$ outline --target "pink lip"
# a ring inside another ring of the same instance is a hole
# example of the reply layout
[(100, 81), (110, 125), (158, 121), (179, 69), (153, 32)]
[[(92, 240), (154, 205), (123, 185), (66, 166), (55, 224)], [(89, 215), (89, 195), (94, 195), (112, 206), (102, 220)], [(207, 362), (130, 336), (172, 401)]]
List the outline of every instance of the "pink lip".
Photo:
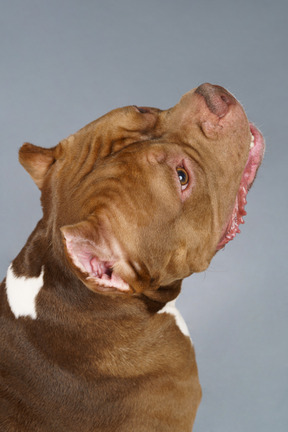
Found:
[(233, 211), (228, 224), (222, 237), (217, 247), (217, 251), (222, 248), (240, 232), (239, 225), (244, 223), (243, 217), (246, 215), (245, 206), (247, 202), (246, 199), (247, 194), (255, 179), (259, 167), (263, 159), (265, 148), (264, 138), (256, 126), (250, 123), (250, 131), (254, 138), (254, 145), (250, 149), (248, 159), (244, 169), (235, 203)]
[(257, 171), (263, 159), (264, 154), (265, 150), (265, 144), (264, 139), (260, 131), (256, 128), (257, 127), (250, 122), (250, 129), (251, 133), (254, 137), (254, 147), (250, 149), (248, 160), (244, 170), (244, 174), (246, 182), (247, 182), (248, 190), (250, 189), (256, 176)]

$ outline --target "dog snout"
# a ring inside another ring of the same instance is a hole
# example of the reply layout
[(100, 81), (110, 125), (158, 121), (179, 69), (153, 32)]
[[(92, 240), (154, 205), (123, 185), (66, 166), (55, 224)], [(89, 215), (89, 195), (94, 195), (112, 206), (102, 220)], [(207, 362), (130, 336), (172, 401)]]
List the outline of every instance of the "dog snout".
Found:
[(196, 89), (195, 93), (199, 94), (204, 97), (207, 106), (212, 113), (216, 115), (220, 118), (224, 117), (228, 112), (230, 106), (236, 103), (235, 99), (227, 90), (220, 86), (214, 85), (208, 83), (204, 83)]

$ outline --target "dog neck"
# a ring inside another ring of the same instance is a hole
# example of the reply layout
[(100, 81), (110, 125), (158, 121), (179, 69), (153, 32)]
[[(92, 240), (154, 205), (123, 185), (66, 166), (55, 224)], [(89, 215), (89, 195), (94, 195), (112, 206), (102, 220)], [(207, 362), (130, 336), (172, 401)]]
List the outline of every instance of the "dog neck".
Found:
[[(136, 294), (98, 294), (89, 290), (77, 277), (64, 261), (63, 255), (52, 249), (45, 225), (41, 219), (23, 248), (8, 269), (6, 281), (7, 294), (11, 308), (17, 318), (21, 316), (28, 316), (34, 319), (45, 316), (58, 321), (69, 315), (69, 310), (81, 310), (86, 316), (99, 314), (102, 318), (106, 315), (115, 319), (119, 315), (141, 314), (148, 316), (159, 311), (169, 302), (173, 300), (179, 295), (181, 288), (181, 281), (176, 281), (168, 287), (162, 287), (158, 289)], [(66, 313), (55, 317), (53, 311), (55, 305), (62, 305), (63, 312), (67, 307)]]

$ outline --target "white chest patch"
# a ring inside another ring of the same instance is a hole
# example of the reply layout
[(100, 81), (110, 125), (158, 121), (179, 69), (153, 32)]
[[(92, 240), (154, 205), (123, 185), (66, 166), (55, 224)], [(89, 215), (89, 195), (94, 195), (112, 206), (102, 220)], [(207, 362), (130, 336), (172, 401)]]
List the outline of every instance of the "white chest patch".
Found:
[(158, 313), (166, 313), (174, 316), (175, 318), (176, 323), (179, 328), (184, 335), (190, 337), (189, 331), (187, 326), (182, 316), (178, 310), (175, 305), (176, 301), (177, 300), (175, 300), (166, 304)]
[(8, 269), (6, 279), (6, 288), (7, 296), (10, 307), (16, 318), (23, 317), (30, 317), (33, 319), (37, 319), (36, 304), (36, 298), (40, 290), (43, 286), (44, 267), (42, 267), (41, 273), (39, 277), (33, 277), (29, 278), (25, 277), (17, 277), (14, 272), (11, 264)]

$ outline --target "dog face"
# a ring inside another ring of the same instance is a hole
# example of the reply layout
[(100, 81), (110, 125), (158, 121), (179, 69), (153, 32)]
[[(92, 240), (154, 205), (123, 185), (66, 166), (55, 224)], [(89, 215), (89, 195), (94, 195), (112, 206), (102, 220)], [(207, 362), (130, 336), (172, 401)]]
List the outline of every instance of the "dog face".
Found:
[(205, 270), (216, 252), (235, 236), (245, 211), (246, 195), (253, 182), (263, 156), (264, 146), (263, 138), (257, 129), (249, 123), (242, 108), (233, 96), (221, 87), (205, 84), (185, 94), (175, 107), (163, 111), (153, 108), (132, 106), (114, 110), (62, 141), (53, 149), (44, 149), (25, 143), (20, 150), (20, 161), (30, 174), (42, 192), (43, 218), (48, 235), (52, 237), (56, 255), (68, 261), (68, 265), (81, 281), (91, 290), (104, 293), (136, 293), (157, 290), (160, 286), (168, 287), (194, 272)]

